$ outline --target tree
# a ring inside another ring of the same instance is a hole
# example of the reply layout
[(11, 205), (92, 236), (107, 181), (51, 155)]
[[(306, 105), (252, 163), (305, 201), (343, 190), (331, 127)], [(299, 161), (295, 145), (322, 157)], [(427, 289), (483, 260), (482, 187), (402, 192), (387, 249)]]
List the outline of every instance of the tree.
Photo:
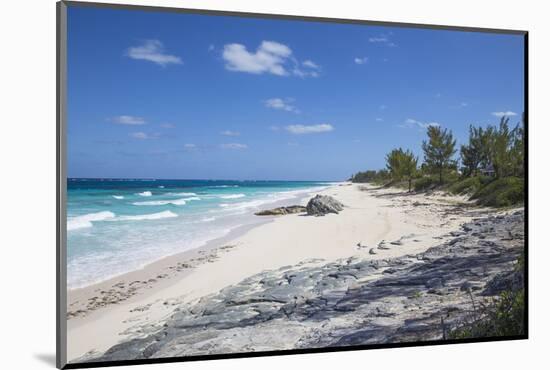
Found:
[(511, 151), (513, 143), (513, 134), (509, 128), (509, 118), (503, 117), (498, 128), (493, 128), (492, 134), (489, 139), (489, 158), (495, 172), (495, 177), (500, 178), (511, 175), (512, 169)]
[(418, 158), (414, 156), (414, 154), (409, 150), (401, 153), (400, 159), (401, 165), (400, 163), (400, 168), (403, 176), (407, 177), (408, 183), (408, 191), (411, 192), (412, 183), (412, 179), (413, 179), (417, 172)]
[(412, 180), (416, 174), (417, 170), (418, 160), (410, 150), (405, 151), (401, 148), (392, 150), (386, 157), (387, 168), (391, 175), (393, 181), (401, 180), (404, 176), (408, 181), (409, 193), (411, 190), (412, 184)]
[(524, 117), (522, 117), (522, 121), (519, 123), (517, 125), (512, 132), (512, 142), (511, 151), (512, 171), (513, 175), (520, 177), (524, 176), (524, 159), (525, 145), (524, 122)]
[(480, 165), (484, 159), (484, 153), (483, 141), (484, 133), (483, 128), (470, 125), (469, 132), (469, 143), (466, 145), (461, 145), (460, 152), (461, 159), (463, 166), (463, 173), (467, 176), (477, 176), (477, 171)]
[(444, 170), (452, 167), (456, 162), (452, 159), (456, 152), (455, 146), (457, 141), (453, 138), (452, 132), (437, 126), (429, 126), (427, 132), (429, 140), (427, 141), (423, 141), (422, 148), (424, 152), (424, 160), (429, 171), (439, 174), (439, 183), (443, 184), (443, 174)]

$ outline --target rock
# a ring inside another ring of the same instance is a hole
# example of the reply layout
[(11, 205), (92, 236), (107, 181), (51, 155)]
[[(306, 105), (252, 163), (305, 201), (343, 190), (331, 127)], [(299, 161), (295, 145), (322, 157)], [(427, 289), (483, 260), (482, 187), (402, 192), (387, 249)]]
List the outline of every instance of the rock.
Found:
[(338, 214), (338, 212), (343, 210), (344, 205), (332, 197), (331, 196), (317, 195), (311, 199), (310, 199), (306, 207), (307, 213), (309, 215), (319, 216), (323, 216), (329, 213), (333, 213)]
[(369, 254), (373, 255), (377, 253), (375, 251), (374, 248), (371, 248), (369, 251)]
[[(522, 289), (524, 281), (522, 273), (515, 262), (523, 251), (523, 244), (515, 240), (499, 242), (499, 246), (483, 246), (474, 231), (466, 231), (453, 246), (444, 241), (422, 253), (380, 260), (360, 256), (324, 263), (321, 259), (264, 271), (225, 288), (215, 294), (203, 297), (198, 302), (180, 303), (164, 323), (146, 328), (132, 339), (126, 339), (101, 354), (97, 353), (74, 360), (87, 362), (205, 355), (311, 348), (434, 340), (442, 339), (442, 316), (449, 329), (472, 318), (472, 301), (480, 302), (489, 297), (496, 297), (505, 289)], [(511, 230), (515, 233), (524, 233), (522, 213), (516, 220), (507, 216), (503, 219), (479, 219), (500, 226), (484, 231), (488, 240), (499, 240)], [(485, 249), (494, 250), (491, 254), (482, 253)], [(373, 254), (375, 248), (371, 248), (368, 253)]]
[(306, 207), (301, 206), (297, 205), (293, 205), (293, 206), (282, 207), (278, 207), (273, 209), (260, 211), (256, 213), (255, 214), (255, 215), (260, 216), (273, 216), (300, 213), (306, 212)]

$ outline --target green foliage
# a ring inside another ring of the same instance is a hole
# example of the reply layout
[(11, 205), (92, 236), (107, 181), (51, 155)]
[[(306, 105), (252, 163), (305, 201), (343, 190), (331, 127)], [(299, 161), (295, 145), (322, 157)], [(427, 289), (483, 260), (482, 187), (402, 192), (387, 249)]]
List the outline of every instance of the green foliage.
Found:
[(417, 172), (418, 160), (410, 150), (403, 151), (402, 147), (391, 151), (386, 157), (386, 165), (393, 181), (398, 181), (404, 178), (408, 183), (408, 188), (410, 193), (412, 186), (412, 181)]
[(489, 176), (476, 176), (474, 177), (469, 177), (457, 180), (458, 181), (450, 183), (447, 189), (450, 193), (463, 195), (466, 194), (473, 194), (477, 192), (484, 186), (488, 184), (495, 179)]
[(522, 203), (524, 200), (524, 181), (522, 178), (514, 177), (507, 177), (505, 178), (497, 179), (482, 187), (472, 195), (472, 199), (476, 199), (479, 205), (497, 207), (507, 207)]
[(486, 157), (486, 152), (484, 149), (484, 133), (483, 128), (479, 127), (470, 126), (469, 131), (469, 144), (461, 146), (460, 151), (461, 160), (463, 165), (462, 172), (467, 176), (476, 176), (479, 168), (480, 164), (487, 161)]
[(428, 136), (429, 140), (423, 142), (422, 147), (424, 152), (425, 170), (430, 173), (439, 175), (439, 184), (443, 184), (443, 174), (446, 169), (452, 169), (456, 167), (456, 161), (453, 160), (453, 157), (456, 152), (455, 146), (457, 141), (453, 138), (452, 132), (446, 129), (442, 129), (438, 126), (430, 126), (428, 129)]
[(439, 181), (438, 177), (434, 176), (425, 176), (418, 179), (414, 182), (414, 190), (417, 191), (422, 191), (429, 190), (433, 189), (439, 185)]
[(372, 170), (368, 170), (363, 172), (359, 172), (351, 176), (350, 181), (357, 183), (365, 183), (384, 184), (390, 181), (391, 179), (389, 172), (386, 170), (378, 170), (380, 171)]
[(524, 314), (525, 306), (525, 300), (524, 289), (514, 291), (507, 291), (502, 293), (497, 301), (493, 306), (488, 308), (484, 317), (471, 324), (466, 325), (451, 331), (449, 335), (451, 339), (458, 339), (488, 337), (515, 336), (524, 334), (525, 330)]

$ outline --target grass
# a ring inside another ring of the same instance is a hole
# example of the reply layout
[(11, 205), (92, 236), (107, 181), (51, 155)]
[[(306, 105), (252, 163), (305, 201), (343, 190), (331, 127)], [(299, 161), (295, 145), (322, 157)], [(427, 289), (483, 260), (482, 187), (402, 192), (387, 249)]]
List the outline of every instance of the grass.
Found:
[(473, 323), (452, 330), (449, 334), (450, 339), (457, 339), (504, 336), (515, 336), (525, 334), (524, 319), (525, 300), (524, 293), (524, 289), (513, 292), (509, 291), (503, 292), (496, 303), (488, 309), (488, 312), (485, 317)]
[[(523, 288), (516, 290), (509, 290), (502, 292), (497, 300), (489, 307), (485, 309), (481, 318), (473, 322), (454, 329), (449, 334), (450, 339), (458, 339), (488, 337), (507, 336), (516, 336), (525, 334), (525, 293)], [(525, 267), (524, 262), (524, 254), (522, 254), (517, 261), (516, 272), (523, 273)]]
[(474, 177), (470, 177), (463, 179), (461, 179), (448, 185), (447, 189), (450, 193), (455, 194), (463, 195), (468, 194), (472, 195), (478, 191), (493, 180), (491, 177), (483, 176), (476, 176)]
[(478, 205), (496, 207), (509, 207), (517, 204), (521, 204), (524, 200), (524, 180), (516, 177), (508, 177), (506, 178), (496, 179), (484, 186), (483, 186), (474, 193), (471, 198), (475, 200)]

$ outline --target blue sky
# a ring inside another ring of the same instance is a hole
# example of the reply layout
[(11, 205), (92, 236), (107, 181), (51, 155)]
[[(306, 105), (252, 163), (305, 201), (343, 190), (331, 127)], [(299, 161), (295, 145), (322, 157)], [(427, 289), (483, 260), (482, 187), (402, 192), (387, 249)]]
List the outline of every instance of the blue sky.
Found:
[(384, 168), (384, 155), (396, 146), (411, 149), (422, 158), (421, 145), (428, 125), (438, 125), (452, 130), (460, 144), (467, 141), (468, 126), (497, 123), (502, 115), (508, 115), (515, 124), (523, 111), (523, 36), (511, 35), (262, 19), (72, 7), (68, 8), (68, 173), (71, 177), (217, 179), (342, 180), (360, 170)]

